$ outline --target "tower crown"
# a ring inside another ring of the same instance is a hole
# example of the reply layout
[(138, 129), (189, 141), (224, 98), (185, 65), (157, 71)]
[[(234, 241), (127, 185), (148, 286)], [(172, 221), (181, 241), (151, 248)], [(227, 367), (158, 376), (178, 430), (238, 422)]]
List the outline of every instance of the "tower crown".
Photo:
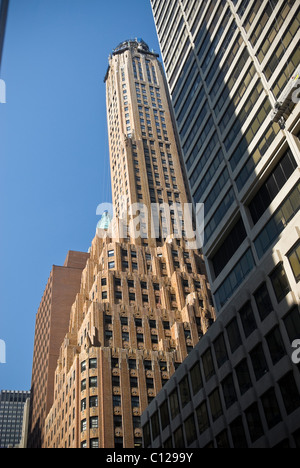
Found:
[(130, 48), (137, 48), (141, 51), (145, 52), (146, 53), (150, 52), (149, 46), (148, 46), (142, 38), (135, 38), (137, 39), (132, 39), (126, 40), (121, 43), (114, 49), (113, 54), (119, 53)]

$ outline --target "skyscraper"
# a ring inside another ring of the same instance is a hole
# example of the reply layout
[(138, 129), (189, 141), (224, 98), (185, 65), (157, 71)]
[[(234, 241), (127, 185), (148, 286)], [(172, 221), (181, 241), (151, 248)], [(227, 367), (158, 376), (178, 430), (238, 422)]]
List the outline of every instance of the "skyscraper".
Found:
[[(129, 448), (142, 446), (141, 414), (210, 327), (215, 317), (201, 253), (196, 250), (188, 250), (181, 225), (175, 220), (176, 214), (188, 200), (170, 105), (162, 69), (157, 57), (141, 39), (124, 41), (111, 54), (106, 78), (108, 123), (112, 185), (115, 216), (111, 223), (107, 210), (103, 213), (90, 252), (90, 258), (83, 273), (80, 291), (72, 308), (69, 329), (61, 349), (55, 376), (54, 403), (46, 419), (44, 447), (83, 448)], [(157, 212), (157, 236), (150, 237), (151, 204), (163, 204), (170, 209), (170, 230), (166, 227), (167, 213)], [(133, 205), (140, 213), (136, 237), (131, 230), (124, 236), (124, 223), (134, 219)], [(108, 229), (118, 223), (114, 236)]]
[(86, 265), (89, 255), (85, 253), (70, 251), (63, 266), (53, 266), (36, 318), (36, 323), (34, 343), (34, 349), (32, 373), (31, 395), (28, 448), (41, 448), (43, 441), (43, 431), (45, 418), (53, 403), (54, 374), (61, 344), (68, 329), (71, 307), (75, 299), (80, 287), (81, 277), (82, 272)]
[(266, 1), (222, 0), (218, 2), (209, 1), (153, 0), (152, 5), (163, 57), (192, 196), (195, 204), (201, 202), (205, 203), (205, 244), (203, 249), (217, 312), (221, 313), (227, 306), (239, 308), (265, 280), (269, 286), (282, 278), (289, 283), (283, 298), (292, 290), (297, 296), (288, 302), (299, 302), (299, 218), (298, 214), (299, 204), (299, 179), (300, 149), (299, 142), (299, 100), (294, 92), (299, 85), (300, 59), (300, 6), (296, 0)]
[(1, 64), (3, 48), (6, 25), (7, 17), (8, 12), (9, 0), (0, 0), (0, 70), (1, 68)]
[(23, 414), (25, 405), (30, 396), (30, 392), (20, 391), (0, 391), (0, 448), (17, 447), (21, 441), (22, 436), (23, 418)]
[[(292, 358), (294, 340), (300, 339), (299, 288), (300, 259), (299, 252), (299, 206), (300, 120), (299, 113), (300, 11), (298, 1), (186, 1), (176, 0), (172, 2), (153, 0), (152, 4), (191, 191), (195, 205), (199, 202), (205, 203), (205, 241), (203, 250), (217, 310), (217, 320), (164, 390), (143, 415), (145, 446), (154, 447), (257, 447), (299, 447), (300, 382), (297, 361)], [(172, 422), (172, 402), (178, 398), (177, 414), (182, 416)], [(186, 385), (188, 398), (181, 394), (177, 381)]]

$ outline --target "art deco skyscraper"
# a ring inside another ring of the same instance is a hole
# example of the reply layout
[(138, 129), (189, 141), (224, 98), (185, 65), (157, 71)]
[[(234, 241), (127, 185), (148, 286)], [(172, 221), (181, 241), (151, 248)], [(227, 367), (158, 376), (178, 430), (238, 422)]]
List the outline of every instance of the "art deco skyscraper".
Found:
[(83, 273), (80, 291), (72, 308), (69, 331), (61, 348), (55, 379), (54, 404), (47, 417), (45, 429), (45, 447), (118, 448), (142, 447), (141, 415), (210, 326), (215, 318), (201, 252), (187, 249), (185, 239), (179, 239), (178, 225), (174, 206), (188, 201), (168, 96), (162, 69), (157, 57), (142, 40), (131, 40), (123, 43), (115, 49), (109, 60), (109, 67), (106, 77), (108, 122), (113, 198), (117, 216), (121, 217), (124, 210), (137, 203), (143, 203), (150, 213), (152, 203), (163, 203), (170, 208), (171, 224), (170, 232), (165, 231), (163, 216), (158, 215), (158, 238), (151, 238), (147, 229), (147, 215), (140, 217), (140, 236), (121, 236), (119, 230), (113, 239), (108, 231), (109, 216), (106, 211), (98, 226), (97, 235), (93, 241), (87, 266)]

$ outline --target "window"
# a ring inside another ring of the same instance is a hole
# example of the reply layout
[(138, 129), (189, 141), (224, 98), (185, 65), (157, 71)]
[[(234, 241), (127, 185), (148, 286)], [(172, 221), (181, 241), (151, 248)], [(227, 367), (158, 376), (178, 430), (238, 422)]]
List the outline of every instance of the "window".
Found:
[(219, 391), (217, 388), (210, 396), (209, 398), (212, 416), (214, 421), (216, 421), (219, 417), (223, 415), (223, 411), (220, 396)]
[(253, 443), (257, 440), (264, 435), (264, 432), (259, 411), (258, 406), (256, 403), (246, 410), (246, 417), (248, 425), (250, 436)]
[(95, 358), (91, 358), (89, 361), (89, 369), (97, 369), (97, 359)]
[(241, 395), (244, 395), (252, 386), (252, 384), (249, 370), (247, 362), (245, 358), (236, 368), (236, 373), (239, 384), (240, 391)]
[(238, 324), (236, 319), (234, 319), (227, 327), (227, 332), (230, 344), (231, 350), (232, 354), (233, 353), (242, 345), (242, 341), (241, 336), (239, 330)]
[(214, 374), (215, 376), (215, 371), (212, 354), (210, 349), (208, 349), (206, 353), (203, 355), (202, 359), (205, 377), (207, 382)]
[(177, 390), (174, 390), (173, 393), (171, 393), (169, 398), (171, 414), (172, 419), (176, 419), (175, 418), (179, 413), (179, 402), (178, 397)]
[(292, 250), (288, 256), (289, 261), (294, 275), (297, 283), (300, 281), (300, 244), (299, 242), (293, 250)]
[(279, 385), (286, 410), (288, 415), (299, 409), (300, 405), (300, 397), (297, 385), (294, 376), (292, 372), (289, 373), (279, 381)]
[(278, 363), (285, 355), (286, 357), (286, 352), (281, 334), (279, 327), (280, 326), (277, 326), (266, 336), (266, 340), (268, 344), (269, 349), (272, 361), (274, 365)]
[(229, 409), (237, 400), (237, 396), (234, 383), (233, 376), (230, 374), (223, 382), (222, 384), (224, 397), (226, 405), (226, 409)]
[(247, 441), (245, 433), (245, 429), (244, 429), (242, 417), (239, 417), (232, 423), (230, 425), (231, 432), (234, 446), (234, 448), (248, 448)]
[(181, 381), (179, 385), (180, 391), (181, 400), (182, 408), (184, 408), (191, 400), (191, 396), (189, 387), (188, 376)]
[(189, 446), (195, 441), (197, 437), (197, 433), (195, 424), (195, 420), (194, 415), (191, 415), (185, 422), (185, 430), (186, 436), (187, 446)]
[(81, 381), (81, 391), (87, 390), (86, 389), (86, 379), (85, 379)]
[(297, 184), (286, 199), (280, 206), (269, 221), (264, 228), (257, 237), (254, 242), (258, 257), (261, 259), (264, 255), (274, 244), (277, 240), (280, 235), (291, 221), (295, 217), (298, 212), (300, 208), (300, 184)]
[(267, 209), (296, 169), (297, 165), (293, 156), (289, 149), (282, 158), (275, 168), (270, 176), (260, 189), (257, 194), (249, 205), (249, 208), (254, 225), (257, 223)]
[(106, 300), (108, 297), (108, 293), (109, 292), (105, 291), (103, 292), (102, 293), (102, 300)]
[(295, 306), (286, 316), (284, 319), (284, 323), (290, 340), (292, 344), (292, 342), (300, 337), (300, 316), (298, 306)]
[(90, 408), (97, 408), (98, 406), (98, 396), (91, 396), (89, 402), (89, 404)]
[(83, 399), (81, 402), (81, 411), (85, 411), (87, 407), (87, 403), (86, 399)]
[(143, 428), (144, 444), (146, 449), (147, 448), (150, 446), (151, 442), (150, 424), (151, 423), (147, 423)]
[(185, 444), (183, 432), (182, 426), (180, 426), (178, 430), (174, 433), (174, 436), (175, 448), (185, 448), (186, 445)]
[(90, 429), (97, 429), (98, 427), (98, 417), (90, 417)]
[(210, 427), (209, 417), (208, 414), (206, 401), (205, 401), (196, 409), (197, 417), (198, 421), (199, 433), (202, 434)]
[(108, 253), (108, 257), (113, 257), (114, 255), (114, 250), (109, 250)]
[(270, 276), (270, 277), (274, 290), (278, 303), (280, 303), (286, 296), (291, 290), (290, 287), (284, 268), (282, 264), (280, 264), (274, 271)]
[(219, 368), (226, 362), (228, 361), (228, 355), (225, 342), (224, 336), (222, 333), (216, 340), (214, 343), (215, 355), (216, 355), (217, 363)]
[(86, 361), (83, 361), (81, 364), (81, 373), (85, 372), (86, 370), (86, 363), (87, 365)]
[(266, 283), (263, 283), (255, 293), (254, 295), (259, 313), (260, 317), (262, 321), (273, 311), (273, 306), (271, 301)]
[(272, 387), (266, 394), (265, 393), (261, 399), (263, 406), (269, 430), (270, 429), (271, 429), (277, 425), (282, 419), (279, 407), (276, 396), (275, 390)]
[(111, 269), (115, 268), (115, 262), (113, 261), (114, 262), (109, 262), (108, 264), (108, 268)]
[(98, 449), (99, 447), (99, 440), (98, 438), (94, 438), (90, 440), (90, 448), (93, 449)]
[(157, 411), (151, 419), (152, 433), (152, 437), (154, 441), (157, 437), (158, 437), (160, 433), (159, 420), (158, 414)]
[(268, 371), (268, 367), (265, 356), (262, 344), (261, 344), (254, 348), (253, 350), (250, 354), (253, 366), (254, 371), (257, 381), (261, 379)]
[[(246, 238), (247, 236), (243, 221), (244, 220), (240, 219), (227, 237), (222, 244), (218, 251), (214, 256), (212, 260), (216, 277), (218, 277), (221, 272), (225, 267)], [(221, 190), (218, 186), (216, 196), (220, 193)], [(205, 210), (207, 210), (207, 199), (205, 205)], [(226, 183), (229, 178), (229, 174), (228, 173), (228, 179), (226, 179)]]
[(255, 318), (251, 304), (251, 302), (248, 302), (239, 312), (241, 319), (246, 339), (247, 338), (257, 329), (257, 326)]
[(90, 377), (89, 382), (89, 387), (92, 388), (97, 388), (98, 384), (98, 380), (97, 377)]
[(83, 432), (87, 430), (87, 420), (85, 419), (81, 421), (81, 432)]
[(168, 405), (167, 401), (166, 400), (160, 408), (160, 414), (162, 429), (163, 431), (169, 424), (170, 426), (170, 419)]
[(190, 373), (191, 378), (193, 395), (195, 395), (203, 388), (203, 384), (200, 366), (198, 362), (191, 370)]

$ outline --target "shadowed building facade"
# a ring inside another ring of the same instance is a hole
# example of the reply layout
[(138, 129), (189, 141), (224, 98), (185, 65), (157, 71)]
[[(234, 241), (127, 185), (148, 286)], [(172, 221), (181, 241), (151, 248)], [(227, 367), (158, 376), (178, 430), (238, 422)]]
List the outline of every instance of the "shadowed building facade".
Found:
[[(208, 0), (151, 0), (192, 196), (195, 204), (202, 201), (205, 206), (205, 239), (203, 252), (217, 312), (216, 322), (166, 388), (144, 415), (145, 447), (299, 447), (300, 382), (298, 369), (291, 359), (293, 341), (300, 338), (299, 290), (300, 270), (299, 216), (300, 200), (300, 104), (294, 93), (299, 87), (300, 43), (300, 9), (298, 1), (224, 0), (216, 2)], [(176, 411), (171, 406), (178, 400)]]
[[(87, 266), (83, 273), (80, 291), (72, 308), (69, 329), (62, 346), (55, 376), (54, 403), (47, 417), (45, 427), (45, 447), (58, 448), (129, 448), (142, 447), (141, 415), (214, 321), (215, 316), (202, 255), (198, 250), (187, 250), (185, 237), (179, 231), (174, 205), (180, 210), (188, 200), (171, 110), (162, 69), (157, 57), (142, 40), (129, 40), (119, 45), (110, 57), (106, 78), (108, 126), (113, 199), (116, 217), (110, 225), (115, 225), (122, 218), (124, 222), (133, 218), (132, 205), (140, 202), (149, 210), (139, 217), (139, 236), (122, 236), (122, 225), (113, 235), (109, 230), (110, 218), (106, 211), (99, 223), (96, 236), (93, 241)], [(166, 230), (162, 213), (157, 215), (158, 237), (152, 239), (147, 228), (152, 203), (164, 204), (170, 208), (170, 231)]]

